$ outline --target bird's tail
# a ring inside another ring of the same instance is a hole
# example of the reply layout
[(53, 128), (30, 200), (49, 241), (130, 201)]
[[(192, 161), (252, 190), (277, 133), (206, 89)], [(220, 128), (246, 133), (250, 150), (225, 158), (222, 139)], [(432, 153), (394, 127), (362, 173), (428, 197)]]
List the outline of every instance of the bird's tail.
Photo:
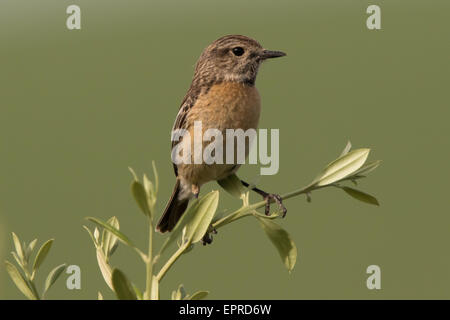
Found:
[(180, 180), (177, 179), (172, 195), (156, 227), (156, 230), (162, 233), (169, 231), (170, 233), (174, 227), (185, 211), (187, 207), (189, 202), (189, 198), (181, 200), (179, 198), (179, 194), (181, 189), (180, 186)]

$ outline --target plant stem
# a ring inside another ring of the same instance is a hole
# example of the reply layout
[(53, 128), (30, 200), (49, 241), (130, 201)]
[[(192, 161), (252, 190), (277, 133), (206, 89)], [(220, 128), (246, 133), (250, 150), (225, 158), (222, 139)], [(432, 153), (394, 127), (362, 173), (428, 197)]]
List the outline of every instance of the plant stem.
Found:
[(146, 289), (144, 295), (144, 299), (150, 300), (151, 296), (152, 285), (153, 277), (153, 234), (153, 226), (152, 219), (153, 218), (149, 217), (149, 236), (148, 253), (146, 261)]
[[(247, 206), (244, 206), (215, 222), (212, 225), (213, 228), (217, 229), (237, 220), (250, 215), (255, 210), (265, 206), (267, 201), (261, 201)], [(322, 186), (318, 186), (314, 184), (310, 184), (303, 188), (286, 193), (280, 196), (284, 200), (303, 194), (306, 194), (315, 190), (331, 186), (336, 186), (333, 184)]]
[(166, 263), (161, 269), (156, 277), (156, 279), (160, 282), (163, 278), (167, 272), (176, 261), (188, 247), (189, 247), (190, 243), (185, 243), (187, 244), (182, 245), (169, 259)]

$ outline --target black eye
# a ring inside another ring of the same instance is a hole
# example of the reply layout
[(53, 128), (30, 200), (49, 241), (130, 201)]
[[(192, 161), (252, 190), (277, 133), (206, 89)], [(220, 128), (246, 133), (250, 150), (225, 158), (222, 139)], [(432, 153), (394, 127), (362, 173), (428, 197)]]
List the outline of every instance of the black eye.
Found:
[(232, 49), (233, 54), (237, 56), (242, 56), (244, 53), (244, 49), (241, 47), (236, 47)]

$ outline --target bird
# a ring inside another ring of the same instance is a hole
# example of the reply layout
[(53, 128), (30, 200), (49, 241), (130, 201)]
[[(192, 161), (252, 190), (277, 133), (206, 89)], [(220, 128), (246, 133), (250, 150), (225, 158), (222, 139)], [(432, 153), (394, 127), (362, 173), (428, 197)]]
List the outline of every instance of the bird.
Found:
[[(286, 56), (284, 52), (264, 49), (259, 42), (249, 37), (241, 35), (226, 35), (214, 41), (203, 50), (196, 64), (193, 78), (190, 86), (182, 102), (176, 117), (172, 130), (183, 129), (192, 134), (195, 121), (201, 121), (203, 131), (209, 128), (215, 128), (221, 131), (228, 129), (257, 129), (259, 120), (261, 107), (261, 101), (259, 93), (255, 86), (256, 79), (260, 65), (266, 60)], [(187, 208), (190, 200), (198, 197), (202, 185), (211, 181), (220, 181), (235, 173), (239, 168), (239, 164), (220, 163), (207, 164), (185, 163), (173, 164), (176, 182), (171, 196), (156, 226), (156, 230), (162, 233), (171, 232)], [(241, 180), (242, 184), (261, 195), (266, 202), (265, 213), (269, 215), (270, 203), (276, 202), (280, 207), (284, 216), (287, 212), (279, 195), (265, 192)], [(204, 242), (210, 243), (213, 239), (205, 235)], [(177, 145), (176, 141), (172, 141), (172, 150)], [(246, 148), (246, 157), (249, 149)], [(184, 143), (182, 138), (179, 143)]]

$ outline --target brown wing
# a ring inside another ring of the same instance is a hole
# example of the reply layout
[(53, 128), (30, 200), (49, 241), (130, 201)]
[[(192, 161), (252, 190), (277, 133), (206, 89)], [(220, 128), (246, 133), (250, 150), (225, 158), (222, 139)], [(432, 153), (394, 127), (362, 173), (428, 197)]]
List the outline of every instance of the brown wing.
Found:
[[(191, 86), (184, 98), (179, 109), (175, 122), (173, 126), (172, 131), (185, 128), (187, 118), (190, 111), (194, 106), (197, 99), (200, 93), (200, 88)], [(174, 146), (180, 142), (171, 141), (171, 150), (173, 150)], [(175, 163), (173, 163), (174, 171), (176, 176), (178, 176), (177, 167)]]

